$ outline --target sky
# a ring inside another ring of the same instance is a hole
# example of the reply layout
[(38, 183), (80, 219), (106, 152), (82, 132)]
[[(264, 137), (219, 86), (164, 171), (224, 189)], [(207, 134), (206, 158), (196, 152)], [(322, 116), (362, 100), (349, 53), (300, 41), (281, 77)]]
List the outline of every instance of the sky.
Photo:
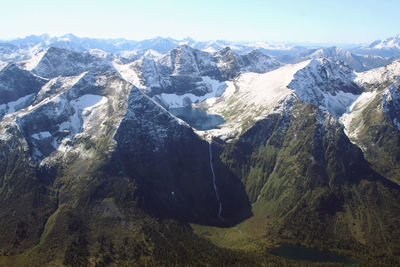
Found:
[(67, 1), (53, 0), (0, 0), (2, 12), (0, 19), (0, 39), (9, 39), (46, 33), (55, 36), (71, 33), (80, 37), (109, 38), (123, 38), (133, 40), (142, 40), (158, 36), (179, 39), (190, 37), (198, 41), (215, 40), (246, 41), (260, 41), (302, 43), (368, 43), (378, 39), (384, 39), (400, 33), (400, 0), (292, 0), (186, 0), (129, 0), (71, 0)]

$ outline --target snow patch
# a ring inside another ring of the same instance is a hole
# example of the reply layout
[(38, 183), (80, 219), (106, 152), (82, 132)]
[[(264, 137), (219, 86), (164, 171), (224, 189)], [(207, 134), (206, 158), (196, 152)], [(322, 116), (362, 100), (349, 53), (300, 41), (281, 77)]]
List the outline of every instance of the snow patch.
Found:
[(33, 55), (29, 60), (25, 63), (24, 68), (29, 71), (33, 70), (39, 63), (47, 51), (47, 49), (46, 49), (42, 51)]
[[(60, 141), (54, 140), (55, 144), (53, 146), (57, 148), (60, 151), (65, 151), (69, 150), (75, 135), (81, 131), (92, 128), (94, 124), (98, 123), (97, 121), (97, 117), (92, 118), (92, 114), (95, 109), (107, 103), (108, 101), (107, 97), (96, 95), (87, 94), (82, 96), (77, 99), (70, 101), (69, 103), (74, 110), (74, 112), (67, 121), (65, 121), (59, 125), (59, 131), (66, 131), (71, 133)], [(67, 100), (59, 98), (59, 101), (65, 102)]]
[(210, 47), (208, 47), (202, 50), (202, 51), (210, 53), (214, 53), (218, 51), (219, 50), (214, 49), (216, 48)]
[(293, 80), (295, 73), (309, 64), (310, 61), (306, 61), (296, 64), (289, 64), (270, 72), (261, 74), (255, 73), (244, 73), (234, 80), (226, 83), (227, 87), (225, 91), (218, 100), (214, 103), (206, 101), (207, 104), (214, 104), (207, 109), (209, 113), (220, 115), (226, 122), (218, 127), (221, 129), (214, 129), (206, 131), (195, 131), (200, 135), (205, 137), (210, 136), (217, 136), (224, 139), (228, 139), (232, 138), (242, 131), (242, 126), (248, 122), (255, 121), (265, 118), (269, 114), (280, 110), (275, 108), (278, 106), (286, 106), (282, 103), (288, 102), (288, 98), (294, 97), (294, 90), (288, 88), (289, 83)]
[(50, 132), (46, 131), (45, 132), (41, 132), (30, 135), (33, 136), (31, 137), (37, 140), (43, 139), (51, 137), (51, 136)]
[(88, 94), (82, 96), (77, 99), (70, 102), (71, 106), (73, 107), (75, 111), (73, 115), (71, 116), (69, 121), (65, 122), (60, 125), (60, 130), (71, 128), (73, 129), (73, 132), (77, 133), (81, 127), (81, 121), (80, 116), (86, 116), (90, 115), (91, 111), (98, 106), (105, 104), (108, 101), (106, 97), (95, 95)]
[(150, 49), (146, 51), (143, 56), (149, 58), (154, 59), (158, 59), (162, 57), (164, 55), (152, 49)]
[(100, 49), (96, 48), (92, 49), (89, 49), (89, 54), (99, 58), (103, 58), (103, 59), (107, 58), (108, 55), (109, 54), (104, 51)]
[(35, 94), (33, 93), (20, 98), (15, 101), (12, 101), (5, 104), (1, 104), (0, 107), (0, 115), (3, 111), (4, 113), (4, 115), (13, 113), (19, 110), (28, 106), (35, 98)]
[(87, 111), (85, 112), (90, 111), (94, 108), (107, 102), (107, 98), (103, 96), (89, 94), (85, 94), (87, 95), (84, 95), (75, 100), (71, 101), (71, 103), (74, 107), (75, 109), (80, 110)]
[(138, 74), (133, 67), (133, 63), (127, 64), (120, 64), (115, 61), (113, 63), (114, 68), (116, 69), (123, 79), (134, 85), (136, 87), (140, 89), (145, 89), (146, 87), (142, 84), (141, 79)]
[(7, 62), (4, 62), (0, 61), (0, 72), (7, 64)]
[(325, 105), (319, 107), (323, 110), (325, 110), (332, 114), (336, 116), (341, 116), (344, 112), (348, 112), (350, 107), (360, 96), (361, 95), (356, 95), (351, 93), (347, 93), (342, 91), (337, 91), (336, 95), (332, 95), (329, 93), (323, 93), (324, 98), (325, 102)]
[(177, 108), (191, 105), (193, 103), (199, 103), (211, 98), (216, 98), (222, 95), (227, 87), (226, 82), (220, 82), (204, 75), (202, 78), (202, 83), (206, 85), (212, 91), (202, 96), (197, 96), (193, 94), (189, 93), (181, 95), (163, 93), (159, 95), (154, 96), (154, 99), (158, 101), (167, 107), (172, 108)]
[(118, 55), (125, 58), (133, 58), (137, 56), (138, 56), (138, 51), (136, 48), (135, 50), (131, 50), (123, 51), (118, 52)]
[(378, 68), (367, 71), (366, 72), (356, 73), (356, 77), (354, 81), (359, 84), (363, 85), (364, 84), (378, 84), (389, 79), (400, 75), (400, 60), (397, 60), (383, 67)]
[(344, 126), (344, 129), (346, 134), (352, 142), (357, 139), (357, 137), (360, 131), (364, 126), (363, 121), (362, 123), (361, 115), (364, 109), (376, 98), (377, 92), (375, 91), (373, 92), (365, 92), (360, 95), (353, 103), (349, 108), (348, 112), (342, 115), (339, 119), (340, 123)]

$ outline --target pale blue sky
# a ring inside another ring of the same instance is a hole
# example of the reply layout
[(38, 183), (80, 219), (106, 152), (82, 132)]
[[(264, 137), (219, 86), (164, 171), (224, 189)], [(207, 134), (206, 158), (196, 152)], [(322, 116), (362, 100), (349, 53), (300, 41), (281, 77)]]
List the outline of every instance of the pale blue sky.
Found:
[(72, 33), (78, 36), (106, 38), (122, 38), (138, 40), (160, 36), (180, 39), (189, 36), (197, 40), (211, 40), (222, 39), (236, 41), (316, 42), (331, 43), (343, 43), (368, 42), (400, 34), (400, 0), (333, 0), (329, 1), (315, 0), (292, 1), (288, 0), (238, 0), (221, 1), (215, 0), (187, 1), (149, 0), (138, 1), (120, 0), (71, 0), (67, 1), (53, 0), (2, 0), (0, 22), (0, 39), (7, 39), (26, 36), (26, 35), (47, 33), (51, 35), (62, 35), (66, 33)]

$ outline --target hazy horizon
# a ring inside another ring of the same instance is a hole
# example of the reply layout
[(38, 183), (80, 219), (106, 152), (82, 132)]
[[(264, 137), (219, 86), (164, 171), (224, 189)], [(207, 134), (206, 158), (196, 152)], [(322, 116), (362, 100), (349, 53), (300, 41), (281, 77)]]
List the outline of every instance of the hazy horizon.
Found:
[(146, 40), (151, 40), (159, 38), (167, 39), (171, 39), (177, 41), (183, 41), (187, 39), (191, 39), (197, 42), (219, 42), (217, 41), (229, 42), (239, 44), (249, 44), (254, 43), (261, 42), (269, 44), (283, 44), (287, 45), (310, 46), (330, 46), (353, 47), (363, 45), (368, 45), (372, 42), (378, 40), (383, 40), (399, 35), (397, 34), (380, 39), (374, 39), (368, 42), (339, 43), (325, 42), (283, 42), (268, 40), (236, 40), (220, 39), (198, 40), (190, 36), (187, 36), (183, 38), (178, 38), (171, 36), (154, 36), (149, 38), (141, 39), (131, 39), (123, 37), (108, 38), (104, 37), (91, 37), (79, 35), (70, 32), (60, 35), (54, 35), (47, 33), (36, 34), (32, 34), (24, 36), (20, 36), (12, 38), (1, 38), (0, 36), (0, 41), (8, 42), (12, 41), (21, 40), (30, 37), (40, 37), (44, 35), (48, 36), (50, 38), (61, 38), (66, 36), (71, 35), (78, 38), (84, 38), (96, 40), (122, 40), (129, 41), (138, 42)]
[(398, 34), (400, 2), (395, 0), (378, 1), (374, 0), (364, 0), (323, 2), (316, 0), (294, 1), (250, 0), (245, 3), (241, 1), (214, 1), (190, 2), (181, 0), (169, 1), (153, 0), (143, 1), (107, 0), (97, 1), (93, 0), (83, 1), (59, 1), (41, 0), (33, 1), (22, 0), (3, 3), (3, 14), (0, 18), (1, 24), (10, 26), (0, 28), (0, 39), (7, 40), (45, 33), (54, 36), (61, 36), (68, 33), (72, 33), (77, 36), (104, 39), (113, 39), (144, 40), (158, 36), (182, 39), (188, 36), (198, 41), (220, 40), (257, 42), (262, 41), (285, 43), (300, 43), (363, 44), (379, 39), (384, 39)]

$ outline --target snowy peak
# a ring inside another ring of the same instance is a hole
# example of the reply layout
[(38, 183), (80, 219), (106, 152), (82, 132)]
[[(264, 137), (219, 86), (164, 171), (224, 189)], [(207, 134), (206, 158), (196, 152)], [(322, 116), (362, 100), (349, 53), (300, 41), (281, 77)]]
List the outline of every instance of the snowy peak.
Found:
[(343, 58), (347, 58), (352, 56), (351, 52), (345, 49), (339, 48), (334, 46), (334, 47), (321, 48), (315, 51), (311, 56), (313, 58), (324, 57), (328, 57), (333, 59), (342, 60)]
[[(173, 74), (171, 75), (199, 75), (200, 71), (199, 70), (197, 59), (198, 56), (196, 55), (195, 54), (195, 50), (190, 47), (186, 45), (182, 45), (182, 46), (172, 50), (169, 55), (173, 70)], [(200, 52), (201, 51), (196, 51), (196, 52)]]
[(352, 50), (357, 54), (368, 55), (372, 55), (386, 57), (399, 57), (400, 55), (400, 34), (397, 35), (393, 37), (390, 37), (384, 40), (378, 40), (371, 43), (370, 45), (366, 46), (362, 46)]
[(179, 45), (187, 45), (192, 47), (192, 44), (193, 46), (196, 42), (195, 40), (189, 37), (184, 38), (183, 40), (179, 41)]
[(259, 50), (259, 49), (255, 49), (249, 52), (249, 53), (238, 56), (239, 63), (241, 71), (242, 72), (246, 72), (265, 73), (273, 70), (278, 68), (282, 66), (282, 63), (281, 63), (277, 60), (276, 59), (266, 55)]
[(309, 60), (296, 64), (289, 64), (269, 72), (260, 74), (252, 72), (242, 73), (234, 79), (226, 82), (227, 87), (220, 98), (207, 100), (205, 105), (208, 105), (208, 112), (220, 115), (225, 120), (225, 124), (219, 125), (220, 129), (212, 129), (205, 132), (205, 136), (217, 136), (223, 139), (229, 139), (234, 138), (248, 129), (253, 123), (264, 118), (272, 113), (277, 113), (287, 111), (290, 107), (290, 103), (295, 97), (294, 91), (287, 87), (293, 79), (295, 74), (309, 64)]
[(374, 49), (385, 49), (396, 48), (400, 49), (400, 34), (397, 35), (393, 37), (390, 37), (385, 40), (379, 40), (372, 43), (368, 46), (369, 48)]
[(294, 80), (302, 78), (312, 84), (319, 88), (324, 92), (328, 93), (335, 94), (339, 91), (347, 92), (356, 94), (360, 93), (360, 89), (353, 81), (355, 76), (353, 70), (347, 66), (342, 64), (341, 62), (326, 58), (319, 58), (313, 60), (303, 69), (296, 73)]
[(220, 50), (216, 53), (216, 55), (218, 59), (218, 67), (222, 74), (222, 78), (225, 79), (229, 79), (235, 77), (240, 71), (240, 67), (237, 62), (235, 53), (228, 47), (225, 48)]
[(158, 59), (162, 57), (163, 55), (160, 53), (152, 49), (150, 49), (144, 53), (143, 57), (154, 59)]
[(40, 54), (38, 58), (39, 60), (32, 70), (36, 74), (43, 77), (48, 78), (53, 78), (59, 76), (74, 76), (79, 74), (85, 71), (99, 71), (103, 72), (112, 71), (113, 69), (111, 65), (107, 60), (93, 56), (88, 53), (84, 53), (74, 52), (69, 50), (53, 47), (49, 47), (44, 54)]
[[(360, 96), (363, 91), (354, 81), (356, 76), (353, 70), (340, 61), (323, 57), (305, 61), (295, 64), (288, 64), (269, 72), (260, 74), (252, 72), (242, 73), (234, 79), (225, 82), (227, 87), (220, 98), (214, 98), (204, 101), (209, 113), (220, 115), (225, 120), (225, 124), (219, 125), (220, 129), (213, 129), (206, 131), (204, 135), (218, 136), (224, 139), (233, 138), (245, 130), (248, 125), (264, 118), (273, 113), (284, 113), (290, 111), (292, 105), (295, 101), (299, 101), (314, 105), (325, 114), (330, 115), (338, 119), (343, 115)], [(225, 54), (230, 52), (226, 49)]]
[(300, 100), (317, 106), (322, 109), (327, 111), (338, 118), (347, 111), (350, 106), (355, 100), (362, 93), (362, 89), (354, 82), (355, 75), (351, 69), (337, 61), (325, 58), (320, 58), (311, 61), (306, 67), (297, 72), (288, 87), (296, 91), (296, 93)]
[(198, 50), (186, 45), (182, 45), (173, 49), (164, 56), (160, 58), (154, 59), (147, 57), (142, 57), (132, 63), (126, 68), (121, 64), (115, 65), (123, 77), (142, 89), (166, 107), (176, 107), (202, 101), (207, 98), (220, 95), (225, 81), (236, 77), (241, 73), (251, 72), (260, 73), (264, 73), (275, 69), (283, 65), (276, 60), (264, 54), (258, 50), (254, 50), (246, 54), (240, 55), (233, 52), (231, 48), (227, 47), (215, 53), (210, 53)]
[(400, 74), (400, 60), (396, 60), (388, 64), (379, 68), (369, 70), (369, 71), (358, 73), (355, 81), (359, 84), (367, 88), (372, 86), (371, 90), (372, 89), (379, 89), (380, 85), (388, 86), (388, 84), (395, 82)]
[(157, 64), (166, 71), (170, 72), (170, 75), (198, 75), (200, 71), (199, 61), (200, 61), (202, 57), (207, 57), (208, 55), (207, 53), (194, 49), (187, 45), (183, 45), (169, 51), (168, 53), (157, 61)]
[(322, 48), (315, 50), (311, 50), (311, 54), (306, 55), (304, 58), (313, 59), (324, 57), (334, 60), (340, 61), (355, 70), (359, 72), (383, 66), (391, 61), (381, 57), (377, 56), (359, 55), (354, 54), (349, 50), (337, 47), (325, 47), (327, 48)]
[[(115, 73), (88, 73), (73, 78), (55, 79), (57, 83), (54, 85), (62, 89), (42, 93), (44, 98), (40, 102), (35, 102), (26, 109), (21, 111), (14, 117), (18, 126), (29, 145), (32, 157), (39, 162), (50, 156), (64, 155), (67, 151), (78, 148), (82, 144), (96, 138), (107, 133), (105, 121), (111, 121), (115, 127), (118, 125), (126, 111), (128, 97), (131, 85), (123, 80)], [(51, 84), (47, 89), (45, 85), (42, 90), (46, 91), (52, 87)], [(82, 137), (85, 141), (82, 143)]]
[(283, 64), (274, 58), (266, 55), (259, 49), (255, 49), (247, 53), (241, 55), (234, 53), (230, 46), (220, 50), (215, 54), (218, 59), (218, 66), (224, 77), (226, 79), (234, 78), (241, 73), (251, 72), (260, 73), (265, 73), (281, 67)]
[[(88, 51), (92, 49), (100, 49), (108, 53), (114, 53), (125, 54), (126, 51), (135, 51), (135, 56), (142, 56), (148, 50), (153, 50), (159, 53), (164, 54), (177, 47), (183, 45), (187, 45), (193, 48), (210, 52), (215, 52), (226, 47), (229, 47), (238, 53), (245, 53), (257, 48), (269, 49), (271, 51), (291, 50), (292, 46), (282, 45), (284, 44), (250, 43), (238, 43), (220, 40), (212, 41), (196, 41), (190, 38), (179, 40), (168, 38), (159, 37), (138, 41), (122, 39), (102, 39), (79, 37), (72, 34), (67, 34), (62, 36), (52, 37), (48, 35), (34, 36), (30, 36), (6, 42), (0, 45), (0, 49), (11, 50), (15, 51), (19, 49), (25, 50), (29, 50), (36, 46), (40, 49), (45, 49), (49, 47), (56, 47), (70, 50), (78, 52)], [(8, 55), (12, 51), (7, 51)]]
[(19, 109), (23, 108), (29, 105), (33, 100), (40, 89), (47, 81), (35, 76), (28, 71), (21, 69), (17, 65), (13, 63), (8, 63), (0, 72), (0, 118), (4, 116), (5, 114), (12, 113)]
[(138, 43), (135, 49), (142, 50), (147, 50), (151, 49), (163, 54), (166, 53), (172, 49), (173, 49), (179, 45), (179, 42), (170, 38), (167, 38), (157, 37), (152, 39), (144, 40)]
[[(346, 133), (351, 139), (353, 141), (357, 143), (363, 137), (359, 134), (372, 125), (365, 124), (364, 121), (373, 118), (381, 116), (384, 111), (398, 129), (399, 128), (400, 100), (399, 88), (400, 66), (400, 59), (385, 66), (360, 73), (356, 73), (356, 76), (354, 80), (364, 91), (350, 107), (347, 113), (343, 115), (340, 120), (346, 128)], [(367, 143), (362, 144), (358, 143), (363, 150), (371, 144)], [(375, 114), (374, 116), (367, 115), (369, 118), (365, 116), (371, 112)], [(368, 108), (372, 110), (369, 113), (364, 111)]]
[(10, 41), (8, 42), (21, 49), (30, 49), (35, 46), (39, 46), (42, 50), (51, 47), (56, 47), (70, 50), (74, 51), (79, 52), (87, 51), (91, 49), (100, 49), (108, 53), (112, 53), (125, 50), (130, 50), (134, 49), (137, 42), (121, 39), (107, 39), (85, 38), (78, 37), (72, 34), (67, 34), (62, 36), (52, 37), (45, 35), (38, 36), (30, 36)]
[(198, 96), (209, 92), (209, 88), (202, 86), (202, 76), (208, 76), (217, 79), (220, 75), (215, 60), (211, 54), (194, 49), (186, 45), (184, 45), (172, 50), (164, 56), (156, 60), (144, 57), (136, 61), (132, 65), (136, 70), (137, 75), (143, 83), (144, 86), (147, 87), (146, 91), (152, 96), (163, 93), (174, 93), (180, 95), (187, 93), (191, 93)]

